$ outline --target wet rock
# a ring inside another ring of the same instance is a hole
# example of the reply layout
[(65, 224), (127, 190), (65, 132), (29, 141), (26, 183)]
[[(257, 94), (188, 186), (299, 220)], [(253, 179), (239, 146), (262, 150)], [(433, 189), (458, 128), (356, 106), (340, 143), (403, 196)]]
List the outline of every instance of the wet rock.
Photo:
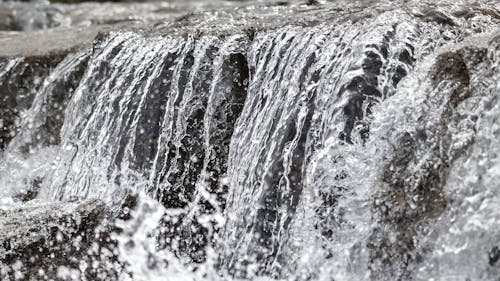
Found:
[(11, 145), (11, 149), (25, 153), (44, 147), (52, 145), (56, 145), (60, 143), (61, 128), (64, 122), (65, 116), (64, 112), (85, 71), (91, 53), (88, 49), (69, 54), (51, 70), (49, 74), (44, 80), (41, 87), (37, 89), (37, 98), (33, 101), (26, 117), (22, 121), (19, 129), (20, 133), (16, 137), (16, 141)]
[(51, 4), (47, 2), (28, 3), (16, 2), (0, 3), (0, 14), (5, 14), (6, 18), (0, 19), (0, 30), (13, 31), (24, 31), (28, 32), (32, 31), (57, 28), (84, 27), (102, 25), (134, 25), (140, 23), (145, 23), (154, 20), (165, 19), (183, 12), (182, 8), (170, 3), (163, 4), (159, 3), (155, 4), (141, 3), (114, 3), (110, 2), (102, 3), (83, 3), (74, 5), (58, 4)]
[(362, 63), (353, 67), (352, 72), (363, 72), (354, 77), (345, 85), (341, 88), (341, 94), (349, 97), (347, 103), (343, 108), (343, 112), (345, 117), (345, 123), (343, 131), (339, 134), (339, 138), (343, 141), (352, 144), (352, 135), (353, 131), (357, 126), (360, 137), (363, 141), (367, 140), (369, 136), (369, 125), (366, 120), (372, 113), (372, 107), (380, 102), (387, 96), (391, 95), (388, 89), (381, 89), (379, 86), (379, 77), (383, 68), (390, 69), (395, 74), (392, 76), (393, 82), (393, 86), (396, 87), (398, 82), (407, 75), (407, 69), (412, 69), (415, 60), (406, 49), (398, 50), (397, 54), (391, 54), (391, 56), (395, 56), (400, 64), (396, 66), (388, 66), (388, 46), (395, 40), (395, 36), (394, 32), (387, 32), (381, 44), (371, 44), (366, 46), (362, 55)]
[(97, 34), (110, 29), (110, 27), (104, 26), (93, 26), (95, 27), (65, 28), (59, 28), (27, 32), (0, 32), (0, 43), (2, 47), (0, 50), (0, 58), (13, 57), (21, 57), (25, 58), (32, 57), (49, 57), (58, 55), (61, 56), (66, 54), (71, 51), (77, 50), (90, 45)]
[[(90, 46), (94, 38), (103, 27), (97, 28), (60, 29), (31, 32), (0, 32), (0, 43), (2, 47), (0, 51), (0, 125), (0, 150), (4, 149), (16, 135), (21, 125), (20, 114), (30, 108), (35, 96), (43, 87), (44, 81), (64, 58), (70, 53)], [(64, 108), (63, 104), (70, 98), (69, 92), (77, 86), (84, 69), (80, 67), (70, 77), (55, 77), (60, 81), (46, 81), (54, 84), (52, 94), (45, 102), (51, 112), (45, 122), (47, 144), (56, 143), (59, 125), (62, 120), (56, 121), (56, 117), (61, 115)]]
[(112, 230), (102, 225), (107, 217), (104, 204), (98, 200), (88, 200), (76, 202), (66, 202), (38, 204), (34, 203), (21, 206), (9, 206), (0, 210), (0, 279), (5, 280), (67, 280), (71, 274), (77, 274), (79, 279), (96, 280), (115, 280), (119, 267), (113, 253), (114, 243), (108, 235)]
[(36, 198), (39, 192), (40, 186), (42, 182), (42, 180), (38, 178), (32, 181), (27, 189), (13, 196), (14, 199), (23, 202), (27, 202), (32, 200)]
[[(0, 73), (0, 122), (2, 126), (0, 126), (0, 151), (8, 145), (10, 141), (17, 133), (21, 122), (20, 117), (20, 113), (30, 107), (37, 91), (41, 86), (44, 77), (48, 76), (51, 69), (55, 67), (62, 59), (62, 55), (58, 54), (43, 56), (39, 56), (16, 58), (10, 58), (10, 54), (0, 58), (0, 69), (3, 69)], [(17, 41), (18, 44), (24, 44), (24, 40)]]
[(120, 212), (119, 213), (118, 218), (122, 220), (129, 220), (131, 217), (130, 211), (138, 207), (138, 197), (137, 195), (130, 192), (129, 192), (122, 201), (120, 208)]
[(486, 48), (464, 47), (458, 50), (445, 52), (438, 56), (429, 72), (429, 78), (434, 88), (426, 97), (427, 112), (420, 117), (419, 124), (413, 133), (402, 133), (395, 144), (392, 158), (388, 160), (383, 170), (381, 190), (374, 198), (374, 205), (380, 224), (373, 232), (369, 246), (371, 250), (371, 272), (373, 280), (390, 277), (396, 280), (411, 280), (416, 263), (420, 263), (431, 245), (421, 243), (417, 237), (426, 233), (434, 221), (447, 209), (448, 203), (443, 190), (451, 167), (456, 159), (465, 154), (474, 141), (474, 135), (466, 141), (456, 143), (452, 141), (460, 131), (472, 131), (477, 117), (475, 112), (464, 113), (457, 109), (463, 103), (481, 93), (481, 86), (473, 85), (473, 76), (480, 72), (486, 57)]
[(494, 266), (500, 258), (500, 249), (498, 246), (494, 246), (496, 247), (491, 248), (489, 252), (488, 251), (489, 264), (490, 266)]
[[(188, 128), (179, 148), (171, 144), (168, 147), (168, 170), (159, 173), (160, 185), (165, 187), (159, 190), (158, 197), (166, 208), (185, 208), (194, 202), (198, 202), (191, 209), (191, 215), (183, 214), (176, 216), (165, 216), (160, 225), (160, 231), (159, 240), (162, 247), (169, 248), (173, 245), (178, 245), (173, 251), (180, 257), (189, 262), (201, 263), (206, 260), (205, 252), (206, 246), (212, 246), (214, 233), (218, 231), (220, 226), (214, 221), (204, 225), (197, 221), (199, 217), (214, 215), (224, 210), (227, 188), (222, 181), (227, 169), (227, 159), (229, 152), (229, 147), (235, 124), (242, 111), (246, 96), (246, 89), (249, 76), (247, 61), (243, 54), (236, 52), (225, 57), (221, 67), (220, 80), (216, 85), (216, 92), (223, 93), (209, 102), (209, 96), (200, 96), (198, 102), (191, 101), (199, 107), (192, 111), (187, 120)], [(210, 86), (204, 83), (211, 81), (216, 73), (200, 73), (201, 80), (195, 80), (195, 85), (200, 85), (194, 90), (199, 92), (208, 91)], [(205, 125), (205, 111), (210, 111), (213, 116), (209, 123)], [(213, 198), (207, 198), (202, 192), (209, 192)], [(204, 186), (205, 190), (199, 190), (200, 183)], [(212, 54), (208, 53), (208, 59), (214, 59)], [(205, 145), (207, 135), (210, 146)], [(164, 177), (163, 173), (168, 173), (170, 177)]]
[[(217, 46), (208, 46), (206, 56), (187, 49), (173, 86), (173, 63), (179, 56), (168, 55), (144, 67), (143, 76), (135, 77), (132, 69), (115, 67), (128, 55), (132, 63), (134, 55), (145, 46), (139, 46), (134, 52), (116, 55), (130, 45), (117, 44), (95, 68), (95, 76), (88, 79), (84, 96), (104, 92), (100, 85), (115, 86), (117, 82), (124, 82), (117, 89), (108, 120), (114, 118), (113, 112), (127, 117), (117, 135), (106, 135), (107, 139), (121, 139), (106, 145), (113, 148), (91, 159), (110, 158), (104, 178), (118, 186), (135, 176), (114, 168), (125, 166), (144, 177), (153, 168), (151, 193), (168, 209), (182, 209), (183, 214), (165, 218), (159, 227), (159, 247), (171, 249), (188, 263), (205, 261), (204, 249), (213, 242), (213, 233), (219, 226), (208, 227), (197, 221), (198, 217), (221, 213), (224, 209), (228, 186), (222, 178), (228, 170), (229, 145), (247, 97), (246, 85), (251, 77), (246, 52), (240, 51), (230, 54), (222, 64), (221, 84), (226, 86), (213, 90), (223, 95), (219, 103), (212, 104), (206, 93), (211, 91)], [(395, 261), (402, 263), (403, 270), (420, 257), (412, 254), (415, 247), (413, 236), (420, 220), (437, 217), (447, 205), (439, 189), (445, 180), (447, 171), (455, 156), (467, 149), (467, 145), (457, 148), (450, 146), (448, 127), (454, 119), (454, 108), (470, 97), (469, 59), (460, 53), (449, 53), (438, 59), (431, 83), (436, 87), (447, 81), (455, 84), (451, 95), (429, 101), (433, 110), (444, 100), (450, 108), (444, 109), (431, 127), (401, 134), (396, 141), (394, 153), (383, 166), (382, 180), (384, 189), (379, 195), (381, 204), (375, 204), (381, 224), (388, 229), (377, 230), (372, 239), (372, 259), (382, 262), (372, 266), (374, 279), (390, 276), (405, 279), (407, 274), (394, 271)], [(313, 133), (316, 101), (316, 93), (313, 89), (309, 96), (298, 98), (285, 110), (281, 101), (277, 104), (277, 112), (284, 112), (283, 117), (270, 115), (264, 118), (280, 117), (284, 123), (254, 128), (252, 136), (265, 128), (272, 131), (265, 146), (248, 154), (262, 154), (254, 158), (259, 165), (271, 160), (265, 168), (261, 166), (240, 176), (251, 180), (241, 182), (241, 189), (256, 188), (259, 192), (254, 204), (254, 194), (241, 208), (256, 209), (254, 221), (227, 231), (241, 231), (243, 236), (250, 237), (249, 248), (255, 247), (258, 274), (281, 276), (280, 263), (286, 264), (287, 256), (279, 256), (302, 193), (307, 164), (308, 138), (320, 138)], [(19, 129), (19, 113), (30, 107), (35, 93), (50, 74), (68, 55), (90, 46), (100, 28), (93, 26), (79, 29), (55, 29), (26, 33), (2, 33), (0, 40), (4, 49), (0, 51), (1, 95), (5, 107), (2, 112), (3, 142), (7, 145)], [(247, 34), (249, 41), (268, 30), (289, 25), (309, 27), (333, 18), (356, 24), (379, 13), (373, 9), (352, 10), (339, 6), (319, 11), (315, 7), (278, 5), (250, 12), (253, 8), (223, 9), (201, 13), (176, 14), (176, 19), (151, 17), (158, 25), (146, 24), (142, 34), (195, 39), (207, 35), (221, 38), (236, 34)], [(364, 142), (369, 138), (368, 124), (372, 106), (392, 92), (379, 88), (381, 72), (392, 67), (385, 64), (388, 56), (387, 41), (379, 45), (361, 47), (362, 63), (343, 85), (339, 95), (348, 97), (340, 110), (345, 118), (341, 139), (349, 144), (358, 132)], [(5, 259), (11, 269), (27, 264), (37, 269), (36, 263), (12, 261), (31, 254), (44, 268), (42, 273), (51, 276), (59, 270), (50, 265), (64, 265), (61, 271), (70, 273), (77, 267), (91, 280), (106, 279), (99, 274), (113, 273), (86, 271), (93, 254), (83, 259), (83, 237), (96, 236), (93, 211), (84, 216), (85, 228), (70, 213), (61, 215), (69, 218), (70, 225), (64, 225), (63, 241), (78, 241), (67, 251), (47, 241), (58, 240), (61, 222), (55, 222), (56, 234), (50, 232), (34, 242), (19, 240), (33, 246), (17, 247), (13, 252), (14, 258)], [(83, 61), (69, 79), (60, 81), (49, 102), (62, 107), (47, 106), (52, 115), (44, 116), (41, 145), (57, 144), (61, 121), (56, 118), (65, 108), (69, 96), (62, 89), (74, 89), (86, 67)], [(299, 93), (318, 85), (320, 70), (310, 67), (322, 58), (311, 55), (297, 77)], [(179, 94), (172, 101), (172, 118), (180, 121), (164, 129), (176, 137), (159, 139), (167, 98), (164, 93), (175, 87)], [(408, 72), (415, 60), (412, 53), (406, 50), (397, 54), (399, 61), (390, 80), (395, 87)], [(284, 56), (290, 43), (273, 37), (267, 49), (282, 48), (261, 58), (268, 61), (271, 56)], [(435, 12), (432, 22), (455, 27), (446, 14)], [(413, 165), (421, 159), (421, 153), (432, 158), (418, 173), (413, 170)], [(338, 197), (333, 194), (320, 194), (326, 206), (335, 205)], [(124, 108), (119, 91), (130, 87), (131, 97)], [(325, 223), (320, 232), (329, 238), (334, 237), (332, 226)], [(150, 80), (144, 78), (156, 67), (160, 63), (160, 76)], [(56, 257), (43, 260), (35, 251), (40, 248)], [(136, 205), (134, 197), (128, 197), (121, 208), (129, 209)], [(29, 191), (18, 198), (22, 201), (30, 201), (37, 191)], [(267, 95), (254, 103), (255, 107), (273, 102)], [(93, 54), (107, 37), (103, 34), (96, 42)], [(141, 87), (150, 87), (144, 96), (134, 95)], [(46, 232), (38, 227), (27, 231), (36, 235)], [(34, 278), (35, 271), (20, 270), (21, 274)], [(119, 74), (110, 82), (110, 69), (115, 68)], [(250, 146), (254, 139), (249, 137), (241, 147)], [(70, 258), (68, 264), (58, 258), (59, 254)], [(279, 80), (288, 78), (265, 70)], [(42, 227), (53, 224), (44, 216)], [(448, 155), (439, 149), (443, 148), (458, 154)], [(126, 43), (147, 41), (137, 37)], [(106, 260), (113, 260), (113, 254), (104, 253)], [(338, 179), (346, 177), (346, 173), (338, 171)], [(126, 147), (131, 135), (135, 144)], [(254, 237), (247, 234), (246, 229), (252, 229)], [(94, 135), (109, 132), (93, 130)], [(428, 130), (440, 136), (433, 139)], [(57, 207), (66, 210), (67, 206), (62, 203)], [(34, 213), (39, 207), (28, 206)], [(129, 215), (125, 212), (119, 215), (126, 219)], [(8, 271), (5, 276), (11, 277), (14, 271)], [(255, 122), (255, 118), (249, 118), (248, 124)], [(304, 55), (301, 48), (296, 57)], [(479, 63), (483, 59), (473, 54)], [(390, 230), (397, 237), (389, 237)], [(122, 68), (131, 72), (122, 74)], [(115, 65), (108, 62), (115, 58)], [(86, 149), (85, 144), (76, 148)], [(299, 32), (294, 38), (304, 35)], [(6, 248), (12, 249), (9, 241)], [(236, 254), (234, 260), (240, 261)]]
[(207, 11), (220, 11), (229, 16), (236, 14), (234, 10), (240, 10), (250, 8), (266, 9), (272, 7), (287, 7), (295, 5), (297, 1), (287, 1), (271, 0), (263, 2), (245, 1), (226, 1), (222, 0), (212, 1), (91, 1), (55, 0), (57, 1), (29, 3), (15, 1), (11, 2), (0, 2), (0, 15), (7, 15), (0, 19), (0, 30), (30, 31), (62, 27), (76, 27), (102, 25), (113, 25), (122, 24), (125, 29), (136, 24), (148, 28), (157, 24), (168, 24), (177, 21), (187, 27), (197, 23), (197, 18)]

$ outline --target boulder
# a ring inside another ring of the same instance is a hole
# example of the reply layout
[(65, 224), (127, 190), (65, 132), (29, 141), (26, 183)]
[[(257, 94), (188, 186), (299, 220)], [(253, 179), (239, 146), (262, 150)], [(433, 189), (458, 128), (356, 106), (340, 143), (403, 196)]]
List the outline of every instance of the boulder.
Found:
[(107, 225), (105, 204), (99, 200), (84, 200), (72, 202), (40, 203), (31, 202), (24, 205), (0, 205), (0, 280), (66, 280), (76, 276), (83, 280), (99, 280), (116, 279), (117, 271), (120, 267), (113, 253), (114, 243), (109, 234), (113, 230)]

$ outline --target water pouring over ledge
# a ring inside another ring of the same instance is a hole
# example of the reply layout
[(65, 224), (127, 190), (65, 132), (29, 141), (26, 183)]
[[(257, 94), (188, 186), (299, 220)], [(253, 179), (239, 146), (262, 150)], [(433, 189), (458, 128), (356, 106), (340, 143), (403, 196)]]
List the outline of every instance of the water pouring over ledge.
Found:
[[(241, 3), (183, 15), (169, 11), (143, 18), (138, 24), (87, 21), (85, 28), (78, 20), (53, 21), (40, 27), (61, 26), (27, 33), (11, 31), (2, 36), (3, 48), (0, 62), (1, 134), (0, 276), (6, 280), (470, 280), (495, 280), (499, 277), (498, 261), (500, 253), (497, 183), (500, 172), (498, 156), (498, 68), (500, 11), (496, 1), (468, 2), (380, 1), (355, 3), (334, 2), (309, 5), (292, 2), (284, 5)], [(44, 33), (50, 43), (69, 33), (80, 41), (45, 52), (34, 47), (15, 45), (23, 38)], [(96, 10), (92, 5), (40, 4), (60, 11), (57, 19), (74, 17), (75, 9)], [(12, 4), (16, 10), (27, 9), (21, 4)], [(77, 34), (84, 29), (88, 42)]]

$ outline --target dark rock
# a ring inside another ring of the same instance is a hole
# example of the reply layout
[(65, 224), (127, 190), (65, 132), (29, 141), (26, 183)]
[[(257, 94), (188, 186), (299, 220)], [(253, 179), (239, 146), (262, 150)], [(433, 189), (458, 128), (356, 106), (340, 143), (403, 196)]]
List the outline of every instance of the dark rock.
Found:
[(120, 207), (120, 211), (118, 217), (119, 219), (124, 220), (129, 220), (131, 217), (130, 211), (138, 207), (138, 197), (137, 195), (132, 193), (128, 193), (122, 201), (122, 203)]
[(494, 246), (496, 247), (491, 248), (489, 252), (488, 251), (489, 264), (490, 266), (494, 266), (500, 258), (500, 249), (498, 246)]
[[(210, 215), (224, 210), (227, 191), (227, 186), (223, 186), (221, 179), (227, 171), (227, 159), (229, 151), (229, 147), (235, 124), (242, 111), (246, 96), (246, 86), (249, 76), (248, 66), (245, 56), (237, 51), (227, 56), (224, 60), (222, 68), (221, 80), (217, 82), (216, 91), (222, 93), (216, 103), (211, 104), (214, 116), (211, 120), (209, 131), (205, 131), (204, 119), (208, 104), (208, 95), (200, 93), (209, 92), (209, 83), (215, 73), (209, 72), (200, 72), (194, 82), (196, 92), (200, 94), (191, 102), (193, 106), (187, 119), (187, 129), (180, 146), (168, 144), (166, 153), (167, 169), (157, 174), (159, 184), (166, 187), (159, 190), (157, 196), (164, 206), (168, 208), (186, 208), (198, 195), (201, 199), (195, 207), (195, 216), (180, 215), (175, 217), (165, 216), (160, 225), (159, 239), (161, 247), (170, 249), (180, 257), (189, 262), (202, 263), (205, 259), (205, 248), (213, 243), (213, 234), (219, 230), (215, 222), (208, 229), (197, 221), (198, 217), (205, 215)], [(215, 202), (204, 199), (196, 188), (200, 181), (204, 181), (206, 190), (215, 196)], [(217, 49), (213, 49), (208, 52), (207, 60), (213, 60)], [(191, 67), (193, 59), (188, 57), (186, 67)], [(210, 146), (206, 149), (205, 140), (208, 133)], [(201, 174), (204, 164), (208, 167), (205, 171), (209, 176)], [(169, 248), (173, 245), (178, 245), (175, 249)], [(169, 174), (168, 178), (163, 174)]]
[[(361, 127), (359, 133), (362, 140), (366, 140), (369, 136), (369, 127), (365, 119), (371, 115), (371, 108), (389, 94), (381, 92), (378, 87), (378, 77), (383, 67), (387, 67), (382, 60), (383, 58), (387, 59), (387, 48), (393, 38), (394, 34), (388, 33), (384, 38), (384, 42), (379, 45), (372, 44), (365, 46), (366, 49), (362, 55), (363, 59), (361, 64), (350, 71), (355, 71), (360, 68), (364, 71), (362, 75), (355, 76), (350, 82), (345, 85), (341, 91), (341, 95), (349, 95), (349, 99), (343, 110), (346, 119), (343, 131), (340, 133), (339, 138), (344, 141), (352, 144), (352, 132), (356, 126)], [(401, 65), (410, 70), (413, 66), (414, 60), (410, 59), (408, 54), (403, 51), (399, 56), (399, 60), (402, 64), (395, 70), (396, 74), (393, 77), (395, 86), (407, 73)]]
[(76, 273), (81, 279), (94, 280), (116, 280), (120, 267), (113, 252), (115, 244), (110, 237), (111, 229), (105, 226), (107, 217), (104, 205), (100, 200), (88, 200), (77, 202), (66, 202), (24, 205), (25, 206), (14, 206), (6, 210), (0, 210), (0, 279), (5, 280), (65, 280), (64, 273)]

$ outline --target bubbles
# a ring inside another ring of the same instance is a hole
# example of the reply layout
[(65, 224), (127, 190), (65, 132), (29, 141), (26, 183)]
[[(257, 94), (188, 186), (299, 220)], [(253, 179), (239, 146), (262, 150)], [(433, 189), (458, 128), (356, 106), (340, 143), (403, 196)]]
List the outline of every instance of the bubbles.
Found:
[(12, 197), (6, 197), (2, 196), (1, 198), (0, 196), (0, 210), (6, 211), (9, 210), (14, 209), (16, 205)]
[(66, 280), (79, 280), (80, 278), (80, 272), (78, 269), (70, 268), (69, 268), (65, 266), (59, 266), (57, 270), (57, 277)]

